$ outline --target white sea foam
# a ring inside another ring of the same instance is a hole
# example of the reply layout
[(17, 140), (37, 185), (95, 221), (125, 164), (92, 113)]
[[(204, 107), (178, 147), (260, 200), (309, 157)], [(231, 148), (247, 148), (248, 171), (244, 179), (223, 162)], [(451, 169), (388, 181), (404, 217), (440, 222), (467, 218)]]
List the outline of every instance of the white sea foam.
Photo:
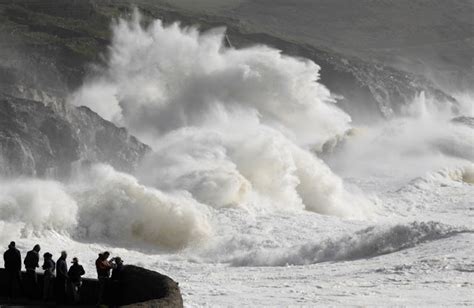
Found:
[(34, 179), (20, 179), (10, 182), (2, 182), (0, 190), (0, 230), (11, 238), (28, 235), (34, 233), (38, 235), (45, 231), (52, 230), (79, 240), (92, 240), (96, 242), (104, 242), (122, 245), (136, 242), (166, 249), (177, 249), (201, 241), (210, 235), (211, 231), (205, 206), (196, 202), (187, 195), (169, 194), (139, 184), (132, 176), (115, 171), (109, 166), (97, 165), (79, 174), (66, 185), (57, 182)]
[(263, 46), (256, 46), (243, 49), (228, 48), (223, 45), (224, 29), (215, 29), (202, 34), (195, 28), (185, 28), (176, 23), (165, 27), (159, 20), (144, 28), (140, 25), (140, 17), (137, 12), (131, 21), (119, 20), (113, 29), (113, 38), (107, 65), (103, 72), (87, 81), (71, 100), (74, 104), (89, 106), (104, 117), (128, 128), (133, 133), (152, 146), (154, 151), (143, 163), (135, 175), (146, 185), (166, 190), (185, 190), (199, 202), (215, 208), (236, 207), (293, 210), (304, 209), (324, 214), (361, 218), (370, 212), (368, 202), (362, 197), (355, 197), (346, 191), (342, 182), (325, 164), (307, 149), (319, 149), (326, 141), (344, 133), (349, 127), (350, 117), (335, 106), (335, 100), (324, 86), (319, 83), (319, 67), (311, 61), (282, 55), (278, 50)]
[(416, 178), (412, 180), (406, 185), (399, 190), (405, 192), (416, 190), (431, 191), (436, 190), (439, 186), (445, 187), (449, 186), (470, 185), (474, 184), (474, 163), (469, 163), (459, 167), (443, 168), (437, 171), (429, 172), (422, 176)]
[[(313, 62), (283, 56), (276, 50), (260, 46), (239, 50), (224, 48), (221, 30), (202, 34), (193, 28), (166, 27), (157, 22), (144, 30), (136, 21), (121, 21), (114, 28), (115, 37), (108, 63), (103, 72), (87, 81), (72, 98), (73, 103), (87, 105), (103, 116), (130, 129), (153, 146), (154, 151), (132, 176), (102, 165), (83, 170), (64, 183), (34, 179), (6, 179), (0, 182), (0, 245), (15, 239), (23, 254), (37, 243), (56, 256), (64, 248), (82, 261), (89, 277), (95, 277), (94, 260), (98, 252), (107, 249), (127, 262), (166, 273), (178, 281), (187, 306), (250, 306), (381, 305), (472, 305), (471, 258), (473, 239), (472, 233), (457, 234), (474, 228), (471, 217), (473, 188), (472, 149), (472, 126), (450, 122), (453, 116), (472, 116), (472, 99), (468, 95), (455, 113), (452, 105), (427, 101), (422, 93), (401, 117), (367, 127), (352, 129), (348, 135), (349, 117), (337, 109), (327, 90), (317, 82), (318, 68)], [(354, 177), (346, 180), (381, 198), (383, 215), (374, 222), (341, 219), (337, 217), (364, 217), (369, 207), (365, 198), (347, 192), (348, 186), (311, 152), (321, 152), (333, 148), (330, 168)], [(406, 223), (406, 219), (416, 221), (435, 220), (441, 223)], [(326, 262), (309, 266), (284, 267), (285, 264), (305, 265)], [(280, 267), (250, 268), (255, 265)]]
[(165, 248), (181, 248), (194, 242), (198, 243), (210, 234), (211, 230), (208, 220), (206, 208), (188, 197), (184, 196), (166, 194), (158, 190), (140, 185), (134, 177), (114, 170), (108, 166), (98, 165), (81, 175), (70, 186), (70, 191), (79, 204), (78, 221), (78, 236), (96, 240), (114, 241), (121, 244), (130, 243), (137, 240), (146, 243)]
[(271, 266), (302, 265), (333, 261), (344, 261), (375, 257), (413, 247), (422, 243), (437, 240), (455, 235), (464, 232), (473, 232), (468, 230), (452, 228), (446, 225), (435, 222), (415, 222), (408, 224), (399, 224), (388, 227), (375, 226), (359, 231), (352, 235), (336, 239), (329, 239), (320, 243), (311, 243), (285, 249), (262, 249), (251, 252), (236, 258), (230, 262), (235, 266)]
[(77, 223), (76, 214), (77, 216), (78, 206), (75, 200), (65, 191), (65, 187), (61, 184), (57, 182), (32, 179), (18, 179), (14, 180), (0, 180), (0, 219), (2, 223), (0, 227), (1, 234), (8, 234), (12, 236), (21, 234), (25, 236), (34, 232), (40, 232), (46, 230), (55, 230), (64, 231), (73, 230)]
[(451, 169), (460, 168), (474, 162), (474, 129), (470, 126), (451, 122), (453, 118), (464, 115), (453, 104), (436, 102), (425, 97), (423, 92), (410, 105), (406, 106), (403, 116), (396, 118), (372, 126), (353, 130), (358, 133), (348, 135), (344, 140), (342, 145), (328, 157), (329, 164), (344, 174), (354, 176), (388, 176), (401, 179), (410, 179), (445, 168)]

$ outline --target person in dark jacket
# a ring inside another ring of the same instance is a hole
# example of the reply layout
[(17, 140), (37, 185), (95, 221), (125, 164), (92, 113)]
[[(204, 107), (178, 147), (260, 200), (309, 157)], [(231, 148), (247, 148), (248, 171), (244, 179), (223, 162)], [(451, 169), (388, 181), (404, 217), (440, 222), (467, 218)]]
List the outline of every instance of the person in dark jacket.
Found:
[(111, 260), (114, 263), (112, 271), (111, 280), (116, 280), (116, 281), (121, 279), (122, 272), (123, 268), (123, 261), (120, 257), (116, 257)]
[(8, 279), (8, 295), (11, 299), (17, 296), (21, 287), (21, 255), (20, 251), (16, 248), (16, 244), (13, 240), (9, 245), (3, 256), (4, 258), (4, 265), (7, 273)]
[(52, 254), (48, 252), (47, 252), (43, 255), (44, 259), (44, 262), (42, 268), (44, 270), (43, 283), (43, 299), (44, 301), (48, 301), (51, 296), (53, 292), (53, 287), (52, 283), (54, 279), (55, 275), (55, 271), (56, 265), (52, 258)]
[(40, 245), (36, 244), (31, 251), (28, 251), (26, 256), (24, 260), (24, 264), (26, 269), (26, 281), (27, 287), (24, 289), (28, 290), (27, 294), (30, 299), (35, 298), (38, 293), (38, 283), (36, 270), (39, 266), (39, 251), (41, 250)]
[(78, 303), (80, 299), (80, 288), (82, 284), (82, 277), (85, 273), (83, 266), (79, 264), (79, 261), (77, 257), (74, 257), (72, 261), (73, 265), (69, 268), (68, 274), (74, 303)]
[(123, 268), (123, 261), (120, 257), (116, 257), (110, 260), (113, 262), (113, 266), (111, 278), (111, 282), (113, 287), (112, 291), (113, 297), (111, 300), (112, 305), (118, 307), (122, 301), (122, 296), (124, 289), (122, 278)]
[(67, 299), (67, 290), (68, 272), (68, 268), (66, 260), (67, 258), (67, 252), (62, 250), (60, 258), (56, 261), (56, 272), (55, 287), (56, 299), (58, 303), (65, 303)]
[(106, 251), (106, 252), (99, 254), (99, 256), (95, 263), (98, 276), (99, 284), (98, 301), (98, 305), (102, 304), (103, 298), (105, 291), (108, 286), (110, 278), (110, 274), (112, 267), (113, 269), (113, 264), (108, 260), (110, 253)]

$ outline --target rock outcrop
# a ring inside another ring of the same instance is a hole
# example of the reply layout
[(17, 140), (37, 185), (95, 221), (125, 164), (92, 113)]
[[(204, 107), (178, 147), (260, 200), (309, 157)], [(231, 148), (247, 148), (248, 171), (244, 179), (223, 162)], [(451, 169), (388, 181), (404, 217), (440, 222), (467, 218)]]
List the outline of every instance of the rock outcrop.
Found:
[(69, 92), (80, 86), (92, 63), (101, 63), (101, 54), (106, 53), (110, 37), (110, 22), (114, 17), (130, 15), (131, 4), (138, 7), (147, 18), (158, 18), (167, 23), (178, 21), (185, 25), (196, 25), (204, 30), (219, 26), (226, 26), (233, 46), (238, 48), (256, 44), (267, 44), (281, 50), (286, 54), (308, 58), (314, 61), (321, 66), (321, 81), (334, 93), (340, 96), (340, 106), (351, 114), (355, 120), (364, 120), (368, 113), (369, 120), (376, 116), (389, 117), (398, 113), (403, 105), (411, 102), (414, 97), (423, 90), (428, 97), (435, 97), (442, 101), (455, 101), (452, 97), (446, 94), (425, 78), (347, 53), (337, 52), (329, 47), (315, 44), (304, 44), (270, 31), (256, 32), (245, 27), (239, 20), (226, 15), (191, 12), (168, 5), (167, 1), (142, 0), (138, 1), (124, 0), (97, 1), (89, 0), (80, 1), (72, 0), (63, 0), (60, 5), (55, 0), (19, 0), (0, 4), (0, 40), (5, 42), (0, 50), (0, 91), (18, 97), (49, 102), (54, 102), (64, 98)]
[(119, 128), (102, 118), (86, 107), (65, 107), (62, 111), (53, 109), (39, 102), (11, 97), (2, 97), (0, 101), (0, 175), (18, 175), (63, 177), (69, 175), (75, 164), (82, 162), (100, 162), (109, 164), (118, 170), (132, 172), (143, 156), (149, 151), (148, 147), (129, 134), (124, 128)]
[[(107, 287), (105, 297), (105, 304), (116, 306), (154, 308), (179, 308), (183, 307), (183, 299), (178, 284), (169, 277), (156, 272), (132, 265), (128, 265), (123, 268), (123, 273), (119, 281), (111, 281)], [(98, 298), (98, 281), (95, 279), (86, 279), (82, 281), (80, 306), (96, 306)], [(0, 304), (9, 304), (8, 300), (2, 302), (2, 298), (6, 297), (8, 289), (6, 271), (0, 268)], [(24, 295), (20, 294), (20, 298), (15, 301), (16, 306), (20, 304), (27, 306), (33, 304), (38, 307), (38, 303), (31, 303), (21, 298)], [(38, 290), (42, 290), (43, 285), (43, 275), (38, 273)], [(35, 294), (31, 290), (25, 289), (22, 291), (26, 294)], [(30, 286), (25, 284), (23, 288), (27, 288)]]
[(121, 303), (127, 307), (182, 307), (183, 303), (182, 298), (178, 284), (170, 278), (159, 273), (135, 266), (130, 265), (124, 267), (121, 277), (123, 288)]
[(461, 116), (459, 117), (454, 118), (451, 120), (453, 123), (465, 125), (470, 127), (473, 128), (474, 128), (474, 117)]

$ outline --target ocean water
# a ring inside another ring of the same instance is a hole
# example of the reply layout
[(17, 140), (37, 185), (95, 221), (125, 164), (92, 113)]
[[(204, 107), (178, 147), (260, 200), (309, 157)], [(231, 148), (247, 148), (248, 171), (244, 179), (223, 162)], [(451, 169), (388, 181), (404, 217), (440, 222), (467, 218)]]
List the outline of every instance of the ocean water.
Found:
[(224, 28), (204, 32), (174, 24), (165, 27), (159, 20), (143, 28), (138, 12), (131, 20), (119, 20), (113, 27), (113, 37), (106, 64), (69, 98), (71, 104), (88, 106), (104, 118), (126, 128), (154, 149), (133, 174), (126, 174), (100, 164), (77, 169), (70, 179), (60, 182), (53, 179), (3, 179), (0, 188), (0, 243), (6, 246), (10, 240), (16, 240), (23, 254), (38, 242), (56, 257), (64, 249), (81, 260), (89, 277), (95, 277), (94, 260), (99, 252), (108, 250), (128, 263), (147, 267), (169, 275), (180, 283), (186, 306), (248, 306), (407, 305), (411, 306), (472, 305), (474, 221), (474, 127), (451, 120), (460, 116), (474, 116), (469, 93), (457, 104), (429, 100), (420, 92), (400, 115), (387, 120), (353, 126), (350, 115), (338, 107), (337, 98), (319, 80), (319, 65), (309, 60), (287, 56), (270, 47), (258, 46), (238, 50), (224, 46)]

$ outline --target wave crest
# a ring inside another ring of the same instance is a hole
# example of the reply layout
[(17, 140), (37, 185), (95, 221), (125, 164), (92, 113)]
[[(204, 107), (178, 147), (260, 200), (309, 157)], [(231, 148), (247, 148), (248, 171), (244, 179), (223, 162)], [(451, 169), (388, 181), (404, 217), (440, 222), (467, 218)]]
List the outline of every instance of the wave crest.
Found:
[(133, 176), (115, 171), (111, 166), (97, 165), (79, 173), (67, 186), (54, 181), (31, 179), (19, 179), (9, 182), (2, 182), (0, 188), (0, 230), (12, 237), (50, 230), (66, 234), (78, 240), (92, 240), (100, 242), (110, 242), (120, 246), (138, 242), (151, 245), (157, 248), (178, 249), (206, 239), (212, 233), (208, 218), (209, 214), (206, 206), (198, 203), (188, 195), (171, 194), (141, 185)]
[(279, 50), (264, 46), (255, 46), (241, 49), (227, 48), (224, 44), (225, 29), (215, 29), (202, 33), (193, 27), (182, 27), (177, 23), (166, 26), (158, 19), (144, 28), (140, 21), (140, 16), (137, 12), (131, 20), (119, 20), (113, 28), (113, 38), (107, 65), (99, 75), (89, 80), (71, 97), (72, 104), (89, 106), (106, 118), (126, 127), (133, 133), (152, 146), (153, 151), (136, 173), (137, 178), (146, 185), (164, 190), (185, 190), (199, 202), (214, 208), (229, 207), (243, 207), (294, 210), (304, 209), (324, 214), (361, 218), (365, 217), (371, 204), (362, 197), (355, 197), (345, 189), (341, 179), (308, 149), (320, 149), (328, 140), (347, 132), (351, 118), (335, 105), (335, 100), (327, 88), (319, 82), (319, 66), (312, 61), (283, 55)]
[(376, 227), (371, 227), (357, 232), (353, 235), (344, 237), (336, 240), (331, 239), (321, 243), (313, 243), (286, 249), (270, 250), (259, 250), (235, 259), (230, 262), (235, 266), (270, 266), (303, 265), (332, 261), (342, 261), (369, 258), (394, 252), (413, 247), (422, 243), (433, 241), (452, 236), (464, 232), (474, 232), (472, 231), (458, 229), (436, 222), (415, 222), (408, 224), (399, 224), (388, 228)]

